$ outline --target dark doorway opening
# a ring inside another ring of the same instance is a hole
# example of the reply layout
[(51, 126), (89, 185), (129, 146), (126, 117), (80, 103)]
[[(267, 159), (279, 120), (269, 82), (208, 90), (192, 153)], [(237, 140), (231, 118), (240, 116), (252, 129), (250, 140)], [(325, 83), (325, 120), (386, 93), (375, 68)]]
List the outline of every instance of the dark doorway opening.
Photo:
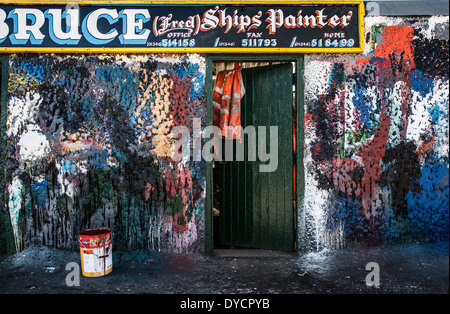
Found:
[[(214, 248), (245, 248), (290, 251), (295, 250), (296, 228), (295, 198), (296, 192), (296, 102), (296, 63), (289, 61), (279, 62), (238, 62), (243, 68), (241, 72), (245, 90), (241, 103), (241, 121), (244, 132), (240, 140), (222, 139), (222, 160), (215, 160), (212, 166), (213, 228)], [(212, 73), (214, 81), (220, 71), (228, 70), (234, 68), (234, 61), (214, 61), (212, 65)], [(241, 161), (236, 154), (239, 148), (245, 152)], [(232, 148), (232, 160), (229, 160), (230, 151), (226, 149)], [(224, 154), (229, 154), (227, 159)], [(276, 139), (277, 143), (272, 142)]]

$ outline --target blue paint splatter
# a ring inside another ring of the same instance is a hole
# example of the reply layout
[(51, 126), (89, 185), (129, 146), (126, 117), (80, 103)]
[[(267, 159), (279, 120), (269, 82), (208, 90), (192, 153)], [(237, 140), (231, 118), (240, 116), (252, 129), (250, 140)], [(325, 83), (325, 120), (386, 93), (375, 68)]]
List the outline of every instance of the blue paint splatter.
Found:
[(36, 203), (39, 207), (44, 208), (47, 200), (47, 188), (48, 182), (46, 180), (39, 182), (35, 182), (32, 187), (32, 194), (35, 198)]
[(21, 68), (22, 66), (25, 70), (27, 74), (31, 75), (36, 79), (41, 82), (45, 80), (44, 74), (45, 72), (44, 67), (40, 64), (34, 64), (30, 62), (22, 61), (20, 65)]
[(76, 164), (72, 161), (68, 159), (63, 158), (62, 160), (61, 158), (60, 166), (61, 172), (66, 173), (71, 175), (76, 173), (77, 169), (77, 168)]
[(411, 89), (420, 93), (422, 97), (431, 92), (432, 91), (434, 86), (432, 77), (424, 76), (422, 71), (418, 70), (414, 70), (411, 74)]
[(204, 96), (204, 74), (199, 71), (199, 65), (190, 63), (191, 64), (174, 67), (176, 68), (174, 70), (181, 80), (185, 77), (192, 78), (190, 86), (191, 88), (190, 99), (195, 100)]
[(355, 83), (353, 88), (354, 96), (352, 97), (352, 101), (354, 105), (358, 110), (361, 123), (366, 127), (367, 127), (367, 131), (371, 134), (373, 133), (375, 128), (374, 125), (373, 111), (372, 108), (371, 99), (367, 91), (366, 86), (366, 79), (360, 74), (356, 74), (352, 76)]
[(407, 217), (412, 229), (412, 235), (420, 241), (423, 236), (431, 240), (447, 240), (449, 233), (449, 166), (439, 162), (433, 164), (426, 163), (422, 169), (422, 176), (420, 182), (421, 189), (420, 193), (409, 192), (406, 196), (409, 212)]
[(109, 156), (108, 150), (106, 149), (91, 148), (90, 151), (89, 155), (88, 162), (93, 168), (94, 169), (107, 169), (107, 159)]
[(346, 234), (346, 236), (351, 238), (358, 236), (364, 223), (364, 216), (360, 212), (360, 206), (358, 200), (348, 197), (340, 196), (336, 205), (331, 206), (328, 214), (327, 225), (328, 230), (335, 230), (338, 228), (342, 227)]
[(434, 104), (436, 105), (432, 108), (427, 108), (427, 110), (430, 115), (433, 125), (438, 125), (439, 123), (439, 119), (441, 115), (441, 114), (445, 114), (445, 113), (441, 111), (439, 106), (438, 104)]

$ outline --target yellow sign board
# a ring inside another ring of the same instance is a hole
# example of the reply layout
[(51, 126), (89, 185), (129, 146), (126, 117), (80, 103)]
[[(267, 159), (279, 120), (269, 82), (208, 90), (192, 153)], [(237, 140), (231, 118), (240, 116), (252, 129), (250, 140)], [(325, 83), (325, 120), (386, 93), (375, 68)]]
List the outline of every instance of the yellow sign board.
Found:
[(107, 1), (100, 0), (94, 1), (0, 1), (0, 52), (7, 53), (21, 52), (52, 53), (159, 53), (163, 52), (202, 53), (353, 53), (362, 52), (364, 48), (364, 1), (316, 1), (223, 1), (216, 3), (202, 0), (192, 1)]

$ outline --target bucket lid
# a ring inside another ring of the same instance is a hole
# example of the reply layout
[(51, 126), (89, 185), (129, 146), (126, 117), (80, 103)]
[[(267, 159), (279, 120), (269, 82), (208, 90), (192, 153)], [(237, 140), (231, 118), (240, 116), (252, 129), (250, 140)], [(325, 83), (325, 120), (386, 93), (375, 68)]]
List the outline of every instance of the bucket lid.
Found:
[(107, 234), (111, 232), (111, 229), (109, 228), (89, 228), (91, 229), (86, 229), (80, 232), (79, 233), (80, 236), (98, 236)]

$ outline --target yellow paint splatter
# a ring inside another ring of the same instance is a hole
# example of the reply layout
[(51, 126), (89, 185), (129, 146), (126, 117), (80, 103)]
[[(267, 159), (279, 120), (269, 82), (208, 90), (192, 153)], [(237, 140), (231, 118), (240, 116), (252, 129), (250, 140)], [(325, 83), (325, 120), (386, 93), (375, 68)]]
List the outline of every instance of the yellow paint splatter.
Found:
[[(170, 157), (171, 153), (171, 147), (174, 141), (170, 135), (173, 124), (172, 118), (169, 112), (171, 103), (169, 98), (172, 85), (172, 81), (165, 77), (152, 73), (149, 76), (144, 69), (144, 79), (140, 86), (142, 93), (138, 101), (142, 106), (150, 102), (150, 108), (152, 113), (151, 118), (151, 127), (144, 127), (148, 130), (151, 137), (152, 148), (152, 152), (159, 157)], [(143, 125), (142, 119), (139, 119), (137, 123)]]

